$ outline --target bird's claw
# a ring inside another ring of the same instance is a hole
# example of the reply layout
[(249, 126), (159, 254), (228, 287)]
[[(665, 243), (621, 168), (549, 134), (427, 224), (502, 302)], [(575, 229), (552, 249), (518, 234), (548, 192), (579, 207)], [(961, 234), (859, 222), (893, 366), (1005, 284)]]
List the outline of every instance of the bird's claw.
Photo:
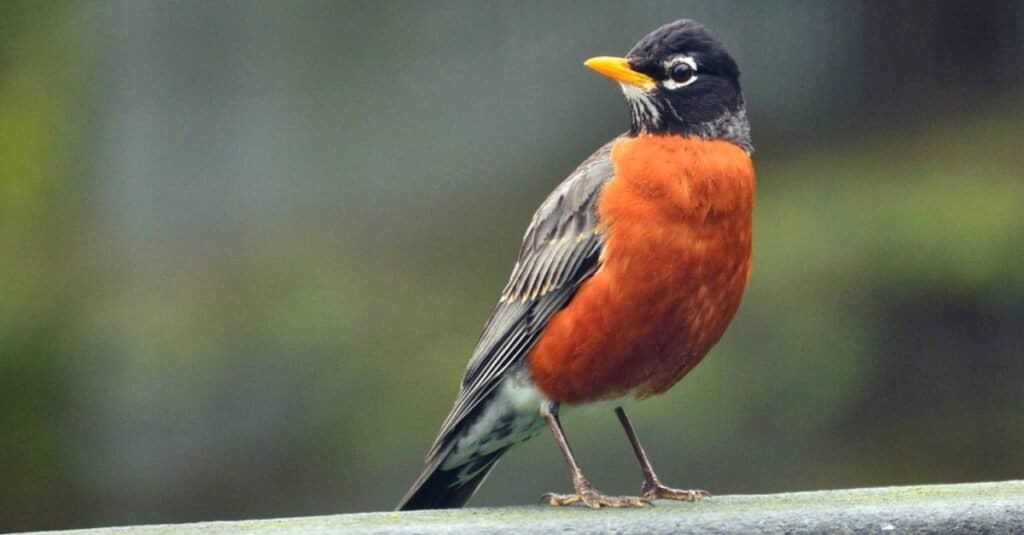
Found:
[(681, 501), (694, 502), (711, 496), (709, 492), (702, 490), (689, 490), (677, 489), (665, 486), (660, 483), (645, 484), (642, 490), (641, 497), (649, 502), (658, 499), (664, 499)]
[(573, 494), (567, 494), (545, 493), (542, 497), (542, 502), (546, 502), (552, 506), (566, 506), (581, 503), (592, 509), (598, 509), (602, 507), (621, 508), (642, 508), (652, 505), (648, 499), (641, 497), (632, 497), (608, 496), (593, 489), (585, 489)]

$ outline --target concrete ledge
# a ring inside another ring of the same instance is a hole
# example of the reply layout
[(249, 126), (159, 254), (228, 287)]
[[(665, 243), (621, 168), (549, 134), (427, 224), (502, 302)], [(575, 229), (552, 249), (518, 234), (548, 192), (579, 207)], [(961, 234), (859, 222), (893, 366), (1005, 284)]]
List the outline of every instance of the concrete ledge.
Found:
[(928, 533), (1024, 533), (1024, 480), (993, 483), (898, 487), (790, 493), (786, 494), (717, 496), (697, 503), (657, 502), (656, 507), (637, 510), (589, 510), (581, 507), (553, 508), (546, 506), (529, 506), (393, 513), (364, 513), (302, 518), (108, 528), (63, 532), (96, 535), (151, 535), (171, 533), (231, 534), (254, 533), (296, 534), (357, 533), (569, 533), (676, 533), (691, 532), (714, 533), (866, 533), (889, 534)]

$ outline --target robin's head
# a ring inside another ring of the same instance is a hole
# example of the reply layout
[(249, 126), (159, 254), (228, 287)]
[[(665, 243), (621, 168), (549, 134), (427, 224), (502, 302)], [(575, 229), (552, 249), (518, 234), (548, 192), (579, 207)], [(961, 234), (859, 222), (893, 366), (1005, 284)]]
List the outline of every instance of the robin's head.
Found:
[(631, 108), (631, 135), (643, 133), (662, 134), (669, 133), (726, 139), (750, 151), (749, 127), (746, 118), (743, 98), (739, 82), (739, 70), (734, 60), (720, 43), (699, 23), (684, 19), (661, 26), (640, 40), (624, 58), (610, 57), (595, 57), (586, 61), (584, 65), (619, 82)]

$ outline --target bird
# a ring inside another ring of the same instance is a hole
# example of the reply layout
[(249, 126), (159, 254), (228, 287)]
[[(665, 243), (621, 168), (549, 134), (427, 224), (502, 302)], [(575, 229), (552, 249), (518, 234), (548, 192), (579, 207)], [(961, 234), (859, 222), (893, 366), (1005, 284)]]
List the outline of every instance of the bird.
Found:
[[(720, 339), (738, 309), (751, 272), (752, 230), (755, 184), (750, 129), (736, 61), (702, 24), (683, 18), (657, 28), (641, 39), (624, 57), (599, 56), (586, 60), (583, 65), (619, 83), (629, 107), (630, 127), (584, 160), (541, 204), (529, 224), (510, 275), (471, 355), (453, 406), (427, 456), (424, 471), (401, 500), (397, 510), (458, 508), (468, 501), (504, 453), (549, 428), (569, 468), (572, 492), (544, 494), (542, 500), (553, 506), (646, 507), (658, 498), (693, 502), (710, 495), (705, 491), (670, 488), (657, 477), (622, 404), (665, 392), (694, 368)], [(561, 424), (558, 409), (609, 401), (641, 466), (643, 482), (638, 496), (612, 496), (599, 491), (581, 470)]]

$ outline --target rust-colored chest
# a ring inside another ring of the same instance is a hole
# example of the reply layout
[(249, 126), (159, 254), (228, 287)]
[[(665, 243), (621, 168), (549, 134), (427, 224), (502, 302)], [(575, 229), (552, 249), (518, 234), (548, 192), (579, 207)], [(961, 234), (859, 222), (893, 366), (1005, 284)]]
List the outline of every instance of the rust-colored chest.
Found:
[(605, 246), (599, 270), (581, 286), (569, 305), (553, 316), (527, 359), (537, 387), (556, 402), (579, 403), (631, 394), (641, 397), (666, 391), (699, 362), (721, 336), (737, 310), (750, 273), (752, 222), (755, 185), (753, 166), (746, 152), (731, 143), (673, 136), (642, 136), (620, 140), (611, 152), (616, 174), (602, 189), (598, 209)]

